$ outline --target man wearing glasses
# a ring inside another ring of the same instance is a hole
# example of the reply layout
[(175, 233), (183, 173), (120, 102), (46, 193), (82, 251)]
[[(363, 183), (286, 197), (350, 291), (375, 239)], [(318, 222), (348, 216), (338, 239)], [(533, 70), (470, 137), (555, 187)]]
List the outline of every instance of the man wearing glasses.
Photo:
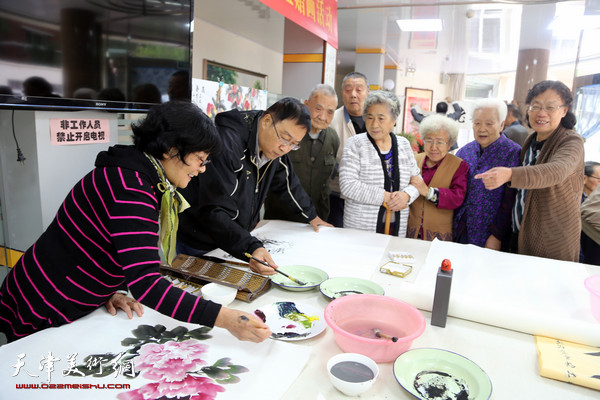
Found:
[[(212, 163), (205, 173), (195, 177), (182, 193), (192, 206), (180, 216), (178, 235), (178, 253), (199, 256), (215, 248), (221, 248), (239, 259), (246, 259), (243, 253), (249, 253), (272, 266), (277, 267), (262, 242), (249, 233), (259, 221), (261, 208), (269, 190), (306, 222), (311, 224), (317, 232), (320, 225), (331, 226), (319, 218), (311, 201), (293, 170), (291, 162), (286, 154), (299, 148), (299, 144), (311, 127), (311, 117), (307, 107), (294, 98), (283, 98), (264, 111), (243, 111), (233, 110), (216, 115), (215, 123), (223, 140), (222, 152), (211, 157)], [(275, 274), (274, 270), (250, 259), (250, 266), (253, 271), (267, 275)]]

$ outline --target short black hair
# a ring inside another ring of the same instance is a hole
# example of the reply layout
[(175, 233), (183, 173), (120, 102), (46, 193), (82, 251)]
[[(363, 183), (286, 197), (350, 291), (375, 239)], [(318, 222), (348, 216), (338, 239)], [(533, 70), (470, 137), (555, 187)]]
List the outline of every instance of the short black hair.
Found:
[(108, 88), (104, 88), (98, 92), (97, 98), (98, 100), (117, 101), (125, 101), (126, 99), (125, 94), (119, 88), (115, 87), (106, 87)]
[(368, 81), (366, 75), (362, 73), (354, 71), (345, 75), (342, 81), (342, 90), (347, 79), (363, 79), (368, 90), (369, 88)]
[(151, 107), (151, 104), (159, 104), (162, 102), (162, 98), (161, 93), (157, 86), (151, 83), (144, 83), (135, 87), (132, 94), (132, 100), (135, 104), (135, 108), (147, 109)]
[(53, 90), (52, 86), (45, 78), (37, 76), (33, 76), (26, 79), (23, 83), (23, 91), (26, 96), (31, 96), (48, 97), (52, 95)]
[(178, 70), (172, 74), (169, 80), (167, 92), (169, 96), (169, 100), (178, 100), (191, 101), (191, 95), (190, 78), (188, 70)]
[(522, 114), (519, 108), (519, 107), (514, 104), (509, 103), (508, 105), (507, 103), (507, 110), (509, 114), (510, 114), (519, 121), (520, 124), (522, 121)]
[(598, 166), (600, 166), (600, 163), (593, 161), (587, 161), (586, 163), (585, 161), (584, 174), (586, 176), (593, 176), (594, 174), (594, 168)]
[(441, 113), (446, 114), (448, 110), (448, 104), (444, 101), (440, 102), (439, 101), (436, 105), (436, 113)]
[(134, 146), (140, 151), (148, 153), (158, 159), (164, 159), (164, 154), (168, 154), (172, 148), (176, 148), (178, 157), (183, 161), (188, 154), (201, 151), (212, 154), (217, 154), (221, 146), (221, 140), (213, 121), (197, 106), (191, 102), (177, 101), (170, 101), (150, 108), (146, 117), (138, 123), (132, 124)]
[(265, 112), (265, 114), (270, 114), (274, 121), (275, 122), (285, 120), (292, 120), (298, 125), (305, 127), (308, 133), (311, 129), (311, 118), (310, 113), (307, 107), (297, 99), (290, 97), (286, 97), (271, 105)]
[[(534, 98), (550, 89), (555, 91), (561, 98), (564, 104), (567, 108), (567, 112), (561, 120), (560, 124), (567, 129), (572, 129), (576, 124), (576, 117), (571, 111), (573, 101), (573, 97), (570, 89), (563, 83), (559, 81), (545, 80), (534, 85), (528, 92), (525, 103), (529, 105), (532, 102)], [(527, 121), (529, 125), (529, 120), (527, 115)]]

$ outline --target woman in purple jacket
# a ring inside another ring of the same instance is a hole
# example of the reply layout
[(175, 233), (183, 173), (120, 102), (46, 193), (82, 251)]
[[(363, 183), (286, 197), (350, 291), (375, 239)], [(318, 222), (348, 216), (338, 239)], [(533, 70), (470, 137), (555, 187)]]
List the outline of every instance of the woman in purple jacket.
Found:
[(474, 140), (458, 150), (457, 155), (469, 164), (468, 185), (466, 198), (462, 206), (456, 210), (454, 220), (454, 240), (460, 243), (471, 244), (497, 250), (501, 250), (503, 242), (507, 247), (511, 229), (511, 210), (514, 203), (516, 192), (505, 184), (491, 191), (486, 189), (483, 182), (474, 176), (495, 167), (513, 167), (520, 164), (519, 156), (521, 147), (504, 135), (502, 131), (507, 112), (506, 104), (498, 99), (480, 99), (475, 102), (472, 116)]

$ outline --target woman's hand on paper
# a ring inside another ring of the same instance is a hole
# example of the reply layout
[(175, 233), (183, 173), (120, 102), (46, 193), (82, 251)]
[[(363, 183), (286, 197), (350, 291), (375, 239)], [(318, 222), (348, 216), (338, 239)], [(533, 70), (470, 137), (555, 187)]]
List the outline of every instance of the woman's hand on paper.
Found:
[(215, 322), (215, 326), (226, 329), (234, 336), (238, 339), (244, 341), (249, 341), (258, 343), (263, 341), (271, 336), (271, 332), (268, 326), (255, 316), (251, 314), (237, 310), (231, 309), (226, 307), (222, 307)]
[(143, 305), (136, 300), (121, 293), (114, 293), (112, 297), (105, 304), (107, 311), (113, 316), (117, 314), (117, 308), (125, 311), (129, 319), (133, 319), (133, 312), (135, 312), (138, 317), (142, 317), (143, 313)]

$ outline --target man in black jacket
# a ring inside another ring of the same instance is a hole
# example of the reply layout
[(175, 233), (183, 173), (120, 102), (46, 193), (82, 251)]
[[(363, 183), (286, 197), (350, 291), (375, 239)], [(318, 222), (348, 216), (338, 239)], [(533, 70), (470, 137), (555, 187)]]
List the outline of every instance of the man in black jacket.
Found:
[[(311, 201), (294, 172), (287, 153), (298, 148), (301, 140), (311, 128), (310, 115), (306, 107), (294, 98), (284, 98), (264, 111), (242, 111), (234, 110), (218, 114), (215, 123), (223, 140), (223, 151), (210, 159), (213, 165), (204, 173), (193, 178), (186, 190), (181, 192), (192, 206), (180, 216), (178, 235), (178, 252), (190, 255), (199, 255), (216, 248), (220, 248), (241, 259), (245, 259), (245, 251), (273, 266), (277, 266), (261, 242), (249, 233), (259, 221), (261, 209), (269, 189), (305, 221), (313, 226), (316, 232), (319, 225), (331, 226), (319, 218)], [(250, 266), (253, 271), (269, 276), (275, 271), (251, 259)]]

